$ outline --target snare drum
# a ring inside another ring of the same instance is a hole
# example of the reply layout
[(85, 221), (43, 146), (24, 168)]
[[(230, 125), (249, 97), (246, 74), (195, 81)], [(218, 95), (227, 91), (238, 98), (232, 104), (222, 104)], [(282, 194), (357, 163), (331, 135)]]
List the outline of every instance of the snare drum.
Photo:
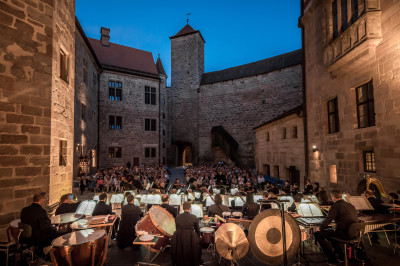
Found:
[(203, 246), (207, 246), (213, 243), (214, 243), (214, 237), (215, 229), (214, 229), (210, 227), (204, 227), (200, 228), (200, 233), (202, 241)]
[(153, 206), (149, 211), (146, 216), (145, 216), (136, 224), (135, 229), (136, 232), (140, 231), (144, 231), (150, 234), (157, 235), (161, 235), (155, 245), (150, 248), (154, 252), (160, 252), (169, 242), (173, 234), (176, 230), (175, 221), (172, 215), (168, 211), (161, 207), (157, 206)]
[(223, 212), (222, 215), (224, 219), (229, 218), (231, 216), (231, 212)]
[(22, 221), (19, 219), (18, 219), (11, 221), (9, 224), (7, 235), (9, 243), (11, 241), (10, 234), (14, 241), (17, 242), (19, 234), (19, 223)]
[(105, 230), (101, 229), (88, 229), (70, 233), (56, 238), (52, 243), (52, 247), (50, 254), (53, 265), (64, 266), (92, 265), (91, 266), (104, 264), (106, 258), (109, 238), (108, 237)]
[(241, 213), (243, 212), (232, 212), (232, 214), (233, 218), (240, 219), (241, 219), (243, 214)]

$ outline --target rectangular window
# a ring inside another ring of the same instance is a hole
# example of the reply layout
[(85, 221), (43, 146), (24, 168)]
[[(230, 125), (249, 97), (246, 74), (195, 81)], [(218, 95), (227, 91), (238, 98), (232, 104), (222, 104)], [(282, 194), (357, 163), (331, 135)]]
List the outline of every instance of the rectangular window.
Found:
[(116, 116), (116, 123), (115, 128), (118, 129), (122, 129), (122, 117), (120, 116)]
[(366, 172), (376, 172), (375, 159), (374, 151), (365, 151), (363, 152), (364, 170)]
[(370, 82), (365, 84), (361, 86), (356, 89), (357, 116), (358, 120), (358, 127), (361, 128), (373, 126), (375, 126), (375, 120), (374, 101), (373, 86), (372, 79)]
[(145, 148), (145, 158), (149, 158), (150, 156), (150, 148)]
[(336, 39), (338, 35), (338, 19), (337, 4), (337, 0), (334, 0), (332, 3), (332, 8), (333, 28), (333, 39)]
[(268, 175), (269, 177), (270, 175), (270, 165), (264, 165), (264, 174)]
[(267, 142), (270, 141), (270, 134), (268, 131), (266, 134), (266, 140)]
[(115, 147), (115, 158), (121, 158), (122, 152), (122, 148), (120, 147)]
[(327, 105), (328, 109), (328, 121), (329, 133), (334, 133), (339, 132), (339, 128), (338, 109), (338, 103), (337, 98), (328, 101)]
[(145, 157), (148, 158), (155, 158), (156, 156), (156, 148), (145, 148)]
[(341, 32), (344, 32), (348, 27), (348, 17), (347, 19), (348, 13), (347, 0), (341, 0)]
[(59, 145), (59, 166), (66, 166), (67, 164), (67, 141), (65, 140), (60, 140)]
[(279, 166), (275, 165), (274, 168), (274, 177), (276, 178), (280, 178), (279, 173)]
[(67, 83), (68, 83), (69, 75), (69, 59), (67, 54), (61, 49), (60, 50), (60, 78), (66, 82)]
[(330, 173), (330, 182), (333, 183), (337, 183), (337, 172), (336, 165), (330, 165), (329, 169)]
[(146, 85), (145, 90), (145, 104), (157, 105), (156, 104), (156, 88), (152, 87), (147, 87)]
[(163, 115), (163, 119), (167, 118), (166, 117), (164, 112)]
[(115, 116), (109, 116), (109, 129), (115, 129)]
[(151, 157), (154, 158), (156, 157), (156, 149), (155, 148), (151, 148)]
[(81, 103), (81, 115), (82, 121), (86, 121), (86, 105), (83, 103)]
[(122, 84), (121, 82), (109, 81), (109, 99), (111, 100), (122, 101)]
[(114, 148), (113, 147), (109, 147), (109, 153), (108, 157), (110, 158), (114, 158), (115, 156), (114, 152)]
[(286, 128), (283, 128), (282, 131), (282, 139), (286, 139)]
[(297, 126), (294, 126), (292, 130), (292, 138), (297, 138), (297, 132), (298, 134), (297, 130)]
[(96, 156), (96, 151), (97, 150), (93, 149), (91, 151), (91, 163), (92, 167), (96, 167), (97, 162), (96, 161), (97, 157)]
[(163, 147), (165, 150), (165, 143), (163, 143)]
[(163, 136), (165, 136), (165, 130), (163, 130)]
[(156, 131), (156, 119), (150, 119), (146, 118), (145, 121), (145, 131)]
[(353, 23), (357, 20), (359, 16), (358, 9), (358, 0), (351, 0), (351, 23)]

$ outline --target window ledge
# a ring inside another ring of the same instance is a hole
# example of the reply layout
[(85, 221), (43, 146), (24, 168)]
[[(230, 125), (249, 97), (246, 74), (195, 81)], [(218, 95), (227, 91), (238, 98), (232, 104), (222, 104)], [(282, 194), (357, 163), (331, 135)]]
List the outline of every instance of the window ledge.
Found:
[(347, 64), (352, 63), (361, 59), (365, 58), (365, 54), (370, 54), (370, 49), (374, 49), (378, 45), (381, 40), (381, 10), (366, 11), (361, 17), (335, 39), (326, 46), (324, 50), (324, 63), (330, 72), (341, 68)]

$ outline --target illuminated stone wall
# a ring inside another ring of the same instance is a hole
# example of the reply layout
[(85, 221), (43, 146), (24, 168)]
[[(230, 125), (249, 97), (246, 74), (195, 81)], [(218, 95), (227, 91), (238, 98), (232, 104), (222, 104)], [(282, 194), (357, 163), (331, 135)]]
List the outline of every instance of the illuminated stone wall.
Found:
[[(339, 33), (338, 38), (332, 39), (332, 19), (330, 1), (311, 1), (307, 8), (301, 21), (304, 27), (307, 113), (308, 128), (309, 170), (309, 175), (312, 181), (318, 181), (324, 186), (354, 193), (363, 174), (369, 174), (378, 178), (382, 183), (387, 192), (399, 191), (400, 183), (400, 172), (397, 168), (400, 160), (400, 34), (400, 1), (386, 1), (370, 0), (366, 1), (359, 1), (359, 18), (351, 23), (345, 31)], [(356, 88), (372, 80), (376, 123), (372, 126), (359, 128), (357, 119)], [(338, 101), (339, 132), (328, 134), (328, 119), (327, 102), (337, 96)], [(376, 173), (365, 171), (363, 160), (363, 151), (373, 151), (375, 155)], [(331, 167), (336, 165), (337, 183), (329, 181)], [(313, 145), (317, 147), (318, 151), (312, 152)]]

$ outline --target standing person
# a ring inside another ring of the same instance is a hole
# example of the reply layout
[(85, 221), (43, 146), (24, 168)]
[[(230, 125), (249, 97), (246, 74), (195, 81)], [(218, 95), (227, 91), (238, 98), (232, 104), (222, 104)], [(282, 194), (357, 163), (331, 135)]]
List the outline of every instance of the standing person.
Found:
[[(344, 255), (339, 245), (336, 241), (331, 240), (332, 245), (334, 249), (335, 253), (332, 251), (327, 242), (330, 237), (335, 237), (343, 239), (350, 239), (356, 237), (349, 235), (348, 229), (351, 225), (358, 222), (358, 217), (357, 212), (355, 208), (352, 204), (345, 202), (342, 198), (342, 193), (336, 189), (331, 192), (331, 197), (334, 203), (331, 207), (326, 218), (324, 220), (321, 225), (314, 234), (316, 240), (320, 245), (323, 251), (328, 258), (328, 263), (337, 263), (337, 259), (334, 253), (339, 254), (338, 255), (340, 260), (344, 260)], [(328, 229), (329, 224), (335, 219), (336, 229), (334, 230)]]
[(29, 206), (23, 208), (20, 215), (21, 223), (30, 225), (32, 229), (32, 238), (25, 240), (32, 245), (37, 246), (42, 248), (50, 246), (52, 241), (59, 236), (68, 233), (61, 230), (57, 231), (56, 227), (51, 225), (51, 221), (48, 217), (47, 212), (43, 208), (47, 201), (46, 192), (36, 192), (33, 197), (33, 203)]
[(81, 196), (85, 190), (86, 182), (87, 184), (86, 179), (87, 178), (83, 175), (81, 175), (80, 184), (80, 188)]
[(140, 208), (134, 204), (134, 195), (129, 194), (127, 198), (127, 205), (122, 206), (121, 215), (121, 219), (117, 236), (118, 247), (123, 249), (128, 246), (133, 245), (133, 242), (136, 236), (135, 228), (134, 226), (139, 220), (142, 216), (142, 212)]
[(200, 265), (201, 259), (201, 248), (199, 239), (200, 235), (199, 224), (196, 216), (190, 213), (191, 211), (191, 202), (184, 202), (183, 207), (184, 213), (177, 216), (175, 220), (176, 226), (176, 230), (172, 237), (171, 244), (171, 248), (172, 265), (183, 266), (195, 266)]

